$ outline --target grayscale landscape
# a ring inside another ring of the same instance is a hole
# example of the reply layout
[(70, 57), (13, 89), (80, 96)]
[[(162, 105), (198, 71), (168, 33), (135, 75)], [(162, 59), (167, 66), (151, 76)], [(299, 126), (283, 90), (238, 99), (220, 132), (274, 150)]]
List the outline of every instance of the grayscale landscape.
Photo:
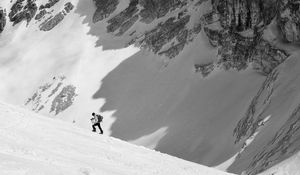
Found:
[[(188, 174), (295, 175), (300, 174), (300, 77), (300, 1), (296, 0), (35, 0), (0, 0), (0, 119), (0, 175), (16, 175), (43, 174), (47, 175), (76, 174), (88, 175), (109, 174)], [(104, 131), (103, 136), (92, 132), (92, 125), (90, 120), (92, 112), (103, 115), (101, 126)]]

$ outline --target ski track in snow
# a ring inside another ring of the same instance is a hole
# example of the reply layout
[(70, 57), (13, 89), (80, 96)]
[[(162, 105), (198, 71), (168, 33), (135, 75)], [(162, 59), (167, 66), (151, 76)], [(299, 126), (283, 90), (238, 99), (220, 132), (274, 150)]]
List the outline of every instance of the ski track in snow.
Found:
[(180, 159), (164, 154), (150, 150), (140, 146), (136, 146), (111, 137), (96, 134), (68, 123), (55, 119), (50, 119), (39, 115), (27, 110), (9, 105), (0, 102), (0, 165), (0, 175), (62, 175), (66, 174), (85, 175), (115, 174), (134, 175), (148, 174), (167, 175), (174, 175), (211, 174), (215, 175), (228, 174), (220, 171)]

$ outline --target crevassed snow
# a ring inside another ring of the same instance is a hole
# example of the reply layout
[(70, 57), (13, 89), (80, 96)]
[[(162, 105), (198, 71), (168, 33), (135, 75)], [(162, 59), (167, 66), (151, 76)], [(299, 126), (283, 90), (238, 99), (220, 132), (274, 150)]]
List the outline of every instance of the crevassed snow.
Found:
[(140, 175), (144, 174), (179, 175), (191, 175), (195, 174), (200, 175), (226, 175), (227, 173), (176, 158), (138, 146), (127, 143), (117, 139), (97, 134), (87, 130), (81, 129), (72, 124), (61, 121), (40, 116), (32, 112), (0, 102), (0, 165), (0, 174), (4, 175), (96, 175), (115, 174), (119, 175), (126, 174), (131, 175), (136, 174)]

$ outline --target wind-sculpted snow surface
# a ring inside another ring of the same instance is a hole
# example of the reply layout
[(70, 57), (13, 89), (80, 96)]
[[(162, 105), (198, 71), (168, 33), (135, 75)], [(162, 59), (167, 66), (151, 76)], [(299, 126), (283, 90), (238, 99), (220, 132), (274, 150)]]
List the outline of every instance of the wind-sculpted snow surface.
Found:
[(147, 149), (143, 147), (137, 146), (112, 138), (94, 133), (90, 131), (81, 129), (73, 125), (64, 122), (43, 117), (28, 111), (0, 102), (0, 165), (0, 175), (32, 175), (36, 174), (59, 175), (128, 175), (136, 174), (141, 175), (150, 175), (154, 174), (159, 175), (228, 175), (230, 174), (210, 168)]

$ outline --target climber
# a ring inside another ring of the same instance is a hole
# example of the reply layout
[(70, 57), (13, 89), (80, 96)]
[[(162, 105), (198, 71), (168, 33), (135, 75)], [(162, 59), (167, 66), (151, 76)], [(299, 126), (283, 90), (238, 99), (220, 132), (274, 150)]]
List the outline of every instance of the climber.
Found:
[(93, 130), (91, 131), (96, 132), (96, 126), (98, 126), (100, 131), (100, 134), (103, 134), (103, 131), (101, 127), (100, 122), (102, 122), (103, 118), (104, 117), (99, 114), (95, 114), (93, 111), (92, 116), (94, 117), (90, 119), (93, 125), (92, 126)]

